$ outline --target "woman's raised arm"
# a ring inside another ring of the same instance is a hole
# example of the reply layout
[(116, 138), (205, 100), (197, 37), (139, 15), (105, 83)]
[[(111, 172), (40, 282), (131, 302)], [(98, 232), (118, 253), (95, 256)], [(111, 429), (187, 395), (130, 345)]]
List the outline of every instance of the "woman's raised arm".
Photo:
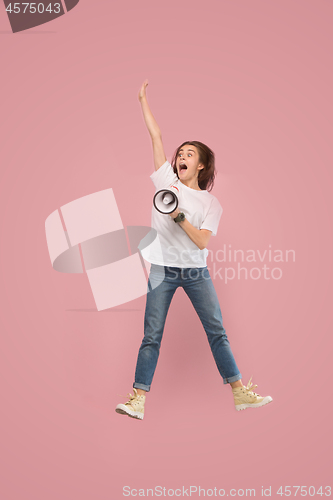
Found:
[(166, 162), (166, 158), (162, 141), (162, 137), (160, 129), (155, 119), (152, 114), (149, 106), (147, 101), (146, 92), (146, 88), (148, 84), (148, 80), (145, 80), (139, 92), (139, 100), (141, 104), (144, 119), (152, 140), (155, 169), (156, 171)]

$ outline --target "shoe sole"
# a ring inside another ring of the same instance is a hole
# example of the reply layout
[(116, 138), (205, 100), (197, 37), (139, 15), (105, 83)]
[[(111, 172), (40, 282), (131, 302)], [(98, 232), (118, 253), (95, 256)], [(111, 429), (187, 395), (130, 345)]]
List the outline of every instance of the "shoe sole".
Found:
[(247, 404), (235, 405), (235, 409), (238, 411), (245, 410), (243, 409), (250, 408), (257, 408), (265, 405), (273, 401), (273, 399), (269, 396), (268, 396), (264, 398), (262, 402), (253, 404)]
[(129, 417), (142, 420), (144, 416), (142, 413), (138, 412), (134, 412), (130, 410), (124, 405), (118, 405), (115, 410), (117, 413), (129, 416)]

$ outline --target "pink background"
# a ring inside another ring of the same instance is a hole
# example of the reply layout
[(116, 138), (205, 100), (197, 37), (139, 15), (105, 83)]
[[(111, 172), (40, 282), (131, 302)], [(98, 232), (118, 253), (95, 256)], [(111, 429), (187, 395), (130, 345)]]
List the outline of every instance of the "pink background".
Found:
[[(5, 500), (121, 499), (123, 485), (138, 488), (197, 486), (204, 488), (255, 488), (258, 497), (262, 487), (272, 486), (272, 498), (280, 485), (328, 486), (331, 476), (331, 454), (332, 250), (332, 1), (325, 0), (151, 1), (81, 1), (74, 10), (49, 24), (12, 35), (4, 7), (0, 8), (1, 76), (1, 278), (1, 498)], [(213, 252), (231, 243), (233, 249), (295, 249), (296, 262), (282, 263), (283, 277), (279, 280), (214, 280), (227, 333), (245, 385), (252, 375), (259, 394), (273, 396), (273, 403), (261, 409), (236, 412), (230, 387), (222, 383), (198, 318), (182, 289), (178, 289), (168, 316), (159, 362), (142, 422), (115, 414), (114, 408), (132, 388), (137, 353), (142, 338), (145, 297), (106, 311), (97, 312), (86, 275), (63, 274), (53, 271), (47, 249), (44, 225), (49, 214), (65, 203), (112, 186), (124, 225), (149, 225), (154, 188), (149, 176), (154, 170), (150, 139), (144, 124), (137, 95), (144, 78), (149, 78), (148, 100), (161, 129), (168, 160), (183, 140), (201, 140), (216, 152), (218, 175), (213, 192), (224, 208), (218, 234), (209, 241)]]

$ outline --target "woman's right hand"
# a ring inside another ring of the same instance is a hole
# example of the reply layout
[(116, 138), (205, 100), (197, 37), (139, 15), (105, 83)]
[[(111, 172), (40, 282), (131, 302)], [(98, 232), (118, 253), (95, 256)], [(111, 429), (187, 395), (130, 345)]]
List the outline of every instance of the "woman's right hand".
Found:
[(146, 88), (148, 84), (148, 80), (146, 79), (142, 85), (142, 86), (139, 92), (139, 101), (141, 101), (141, 99), (146, 97)]

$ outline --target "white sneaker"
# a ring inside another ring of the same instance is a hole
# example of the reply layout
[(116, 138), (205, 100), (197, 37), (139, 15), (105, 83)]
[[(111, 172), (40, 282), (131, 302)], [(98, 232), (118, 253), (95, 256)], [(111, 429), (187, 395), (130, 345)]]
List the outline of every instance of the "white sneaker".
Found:
[(118, 404), (115, 410), (116, 412), (124, 415), (128, 415), (130, 417), (143, 420), (144, 414), (144, 406), (146, 395), (137, 395), (137, 389), (133, 388), (134, 395), (128, 394), (129, 398), (129, 401), (123, 404)]
[(231, 388), (234, 396), (234, 401), (236, 410), (239, 411), (251, 407), (256, 408), (265, 405), (269, 403), (274, 399), (270, 396), (263, 397), (256, 393), (252, 391), (257, 385), (251, 384), (252, 376), (246, 386)]

